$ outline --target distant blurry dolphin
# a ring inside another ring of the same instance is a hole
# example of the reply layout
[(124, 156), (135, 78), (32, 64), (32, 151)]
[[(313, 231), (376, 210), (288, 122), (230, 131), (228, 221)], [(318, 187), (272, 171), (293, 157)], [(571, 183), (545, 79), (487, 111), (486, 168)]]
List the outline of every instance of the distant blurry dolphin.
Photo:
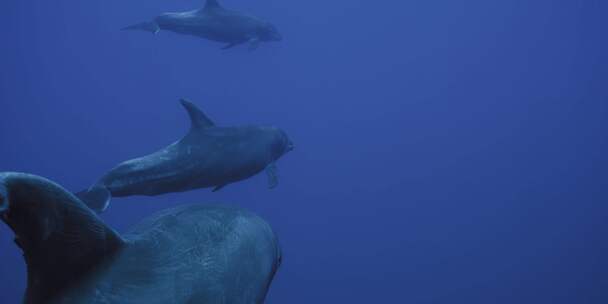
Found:
[(264, 170), (267, 172), (270, 188), (274, 188), (278, 183), (275, 161), (293, 149), (293, 145), (284, 131), (274, 127), (252, 126), (228, 127), (218, 127), (200, 110), (192, 103), (183, 99), (181, 103), (188, 112), (191, 122), (191, 127), (187, 135), (180, 140), (157, 152), (143, 157), (123, 162), (106, 174), (91, 188), (77, 194), (90, 208), (102, 213), (107, 207), (112, 196), (121, 197), (135, 195), (153, 196), (173, 192), (181, 192), (199, 188), (213, 187), (216, 191), (231, 183), (246, 179)]
[(155, 34), (161, 30), (167, 30), (182, 34), (191, 35), (219, 42), (228, 43), (223, 49), (227, 49), (243, 43), (249, 43), (250, 49), (254, 49), (258, 47), (260, 42), (281, 41), (282, 37), (278, 32), (274, 25), (256, 17), (230, 10), (221, 7), (217, 0), (207, 0), (204, 8), (191, 11), (183, 12), (165, 13), (157, 17), (152, 21), (137, 24), (123, 28), (123, 30), (142, 30), (151, 32)]
[(265, 221), (243, 209), (224, 206), (198, 205), (184, 206), (163, 211), (145, 220), (125, 235), (119, 235), (73, 195), (57, 184), (40, 177), (19, 173), (0, 173), (0, 220), (9, 226), (15, 234), (15, 243), (22, 251), (27, 267), (27, 288), (22, 304), (183, 304), (206, 303), (262, 304), (272, 280), (281, 262), (281, 253), (277, 238)]

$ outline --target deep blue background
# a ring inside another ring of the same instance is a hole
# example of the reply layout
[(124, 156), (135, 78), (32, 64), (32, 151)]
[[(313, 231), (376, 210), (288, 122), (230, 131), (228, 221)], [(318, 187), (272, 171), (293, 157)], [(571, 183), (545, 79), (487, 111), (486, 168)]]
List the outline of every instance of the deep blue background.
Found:
[[(98, 1), (30, 1), (4, 0), (0, 2), (0, 171), (24, 171), (48, 177), (74, 191), (86, 187), (118, 162), (151, 152), (178, 139), (188, 128), (187, 117), (176, 101), (182, 96), (194, 100), (220, 125), (255, 123), (279, 125), (289, 133), (298, 148), (280, 161), (280, 187), (270, 192), (262, 175), (213, 193), (207, 190), (150, 198), (115, 199), (104, 219), (122, 232), (153, 211), (188, 202), (224, 202), (250, 208), (268, 220), (281, 238), (285, 259), (269, 294), (268, 303), (608, 303), (608, 46), (607, 1), (501, 0), (320, 1), (223, 0), (224, 6), (252, 13), (275, 23), (285, 37), (282, 43), (264, 44), (254, 53), (241, 47), (221, 52), (219, 44), (169, 33), (120, 32), (120, 27), (147, 20), (161, 12), (192, 9), (202, 5), (196, 0)], [(12, 234), (3, 224), (0, 228), (0, 303), (17, 303), (25, 288), (25, 274), (19, 251), (12, 243)]]

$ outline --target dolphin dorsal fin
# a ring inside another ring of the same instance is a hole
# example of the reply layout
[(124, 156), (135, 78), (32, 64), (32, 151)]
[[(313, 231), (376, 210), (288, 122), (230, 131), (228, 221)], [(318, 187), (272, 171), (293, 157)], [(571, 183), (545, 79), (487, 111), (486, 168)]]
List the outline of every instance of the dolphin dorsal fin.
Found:
[(76, 282), (81, 282), (90, 275), (92, 270), (106, 262), (126, 244), (120, 235), (102, 221), (95, 213), (69, 192), (59, 185), (41, 177), (20, 173), (0, 173), (0, 201), (0, 216), (16, 234), (15, 243), (22, 250), (28, 271), (28, 283), (26, 298), (28, 303), (45, 303)]
[(191, 130), (199, 130), (214, 126), (215, 126), (212, 120), (207, 117), (205, 113), (201, 111), (198, 107), (191, 102), (185, 99), (180, 99), (180, 102), (184, 108), (185, 108), (189, 115), (191, 120)]
[(221, 8), (220, 4), (219, 4), (218, 0), (207, 0), (204, 7), (205, 10), (220, 8)]

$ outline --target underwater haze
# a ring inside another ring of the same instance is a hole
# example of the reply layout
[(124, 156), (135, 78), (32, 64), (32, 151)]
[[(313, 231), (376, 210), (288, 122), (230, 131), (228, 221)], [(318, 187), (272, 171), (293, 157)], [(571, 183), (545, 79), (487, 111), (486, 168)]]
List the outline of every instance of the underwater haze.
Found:
[[(153, 212), (188, 203), (220, 203), (249, 209), (268, 221), (280, 239), (284, 257), (265, 302), (270, 304), (351, 303), (569, 303), (608, 304), (608, 76), (608, 2), (599, 0), (529, 1), (470, 0), (344, 1), (220, 0), (225, 7), (253, 14), (274, 23), (284, 40), (262, 44), (252, 52), (244, 45), (221, 51), (223, 44), (164, 31), (157, 34), (119, 30), (167, 11), (184, 11), (202, 7), (202, 0), (90, 1), (30, 1), (4, 0), (0, 2), (2, 34), (0, 52), (0, 171), (20, 171), (44, 176), (75, 192), (86, 188), (119, 162), (154, 152), (186, 134), (190, 121), (177, 100), (185, 97), (198, 105), (219, 125), (261, 124), (278, 126), (288, 133), (296, 148), (278, 161), (279, 186), (269, 191), (264, 173), (214, 192), (206, 189), (154, 197), (115, 198), (102, 219), (122, 233)], [(9, 228), (0, 224), (0, 304), (20, 303), (26, 286), (25, 265)]]

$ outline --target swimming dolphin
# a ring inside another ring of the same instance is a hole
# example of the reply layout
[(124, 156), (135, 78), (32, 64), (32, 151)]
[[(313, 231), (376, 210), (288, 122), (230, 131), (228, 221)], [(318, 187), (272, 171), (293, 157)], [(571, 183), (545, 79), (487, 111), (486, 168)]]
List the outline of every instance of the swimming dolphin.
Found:
[(181, 192), (201, 188), (213, 187), (216, 192), (228, 184), (246, 179), (264, 170), (267, 172), (270, 188), (276, 187), (278, 183), (276, 161), (288, 152), (292, 150), (294, 146), (284, 131), (274, 127), (252, 126), (228, 127), (218, 127), (199, 109), (192, 102), (182, 99), (181, 103), (188, 113), (191, 121), (190, 130), (182, 139), (155, 153), (121, 163), (103, 176), (98, 182), (88, 189), (77, 194), (89, 207), (101, 213), (108, 207), (111, 196), (120, 197), (138, 195), (153, 196), (173, 192)]
[(102, 222), (100, 218), (77, 198), (59, 185), (40, 177), (19, 173), (0, 173), (0, 219), (15, 232), (15, 244), (22, 249), (27, 268), (27, 287), (22, 304), (154, 304), (231, 303), (240, 304), (263, 303), (268, 289), (281, 261), (281, 253), (276, 236), (266, 222), (245, 210), (224, 206), (192, 205), (166, 210), (144, 220), (128, 233), (122, 236)]
[(256, 17), (223, 8), (216, 0), (207, 0), (204, 8), (185, 12), (164, 13), (149, 22), (145, 22), (133, 25), (123, 28), (123, 30), (142, 30), (151, 32), (155, 34), (162, 30), (172, 31), (181, 34), (191, 35), (214, 41), (226, 43), (226, 46), (222, 49), (228, 49), (244, 43), (249, 43), (249, 48), (253, 50), (259, 46), (260, 42), (281, 41), (282, 37), (277, 30), (275, 26)]

